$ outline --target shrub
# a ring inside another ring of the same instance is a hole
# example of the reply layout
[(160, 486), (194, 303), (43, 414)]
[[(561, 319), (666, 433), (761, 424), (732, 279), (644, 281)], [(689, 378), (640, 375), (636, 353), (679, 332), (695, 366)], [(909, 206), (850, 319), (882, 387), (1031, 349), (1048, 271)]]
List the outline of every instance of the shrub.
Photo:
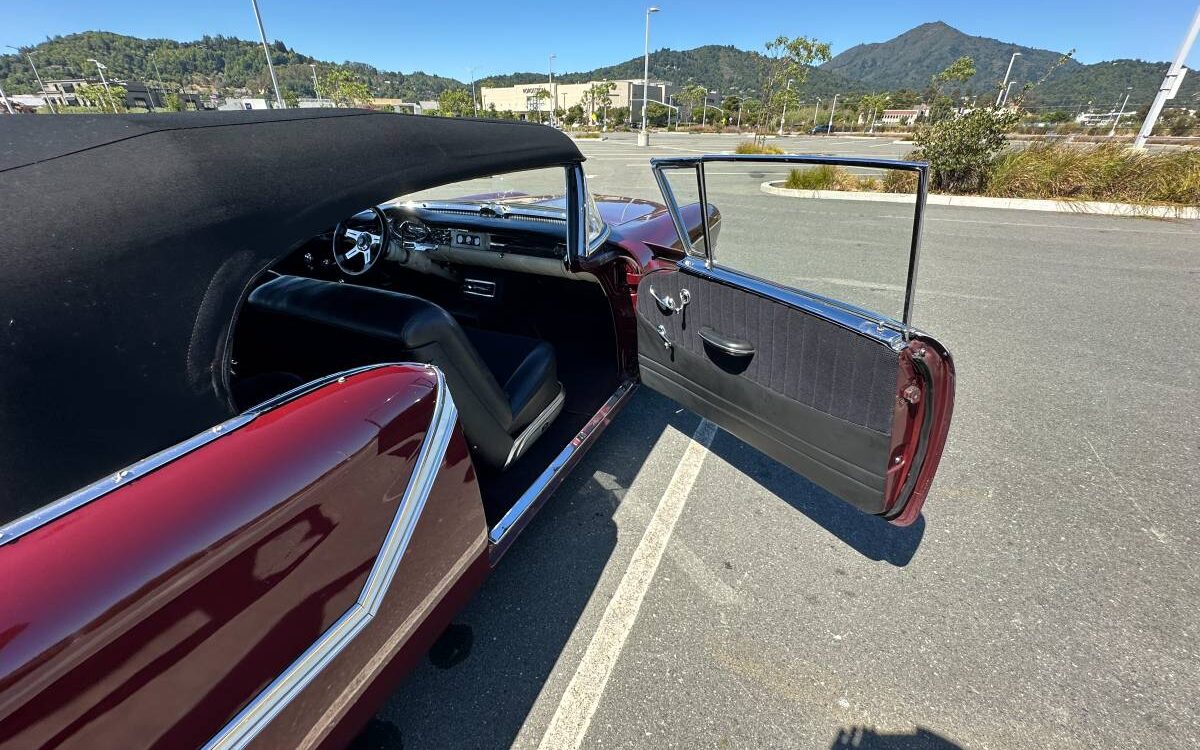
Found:
[(599, 139), (601, 136), (599, 132), (595, 131), (580, 131), (572, 134), (575, 139)]
[(735, 150), (736, 154), (782, 154), (786, 152), (782, 149), (772, 145), (759, 144), (752, 141), (745, 141), (738, 144)]
[(886, 171), (882, 181), (882, 192), (899, 193), (915, 193), (917, 188), (917, 177), (916, 173), (893, 169)]
[(980, 108), (961, 116), (953, 116), (919, 127), (915, 136), (916, 149), (911, 157), (929, 161), (931, 188), (939, 192), (960, 193), (981, 192), (988, 183), (996, 157), (1006, 146), (1005, 133), (1015, 125), (1019, 116), (1015, 111)]
[(1120, 144), (1102, 144), (1093, 147), (1047, 143), (1037, 144), (1003, 154), (997, 158), (985, 192), (989, 195), (1004, 197), (1091, 200), (1200, 206), (1200, 149), (1190, 149), (1150, 152), (1130, 149)]
[(791, 169), (784, 184), (785, 188), (793, 189), (822, 190), (834, 189), (840, 170), (836, 167), (829, 165), (820, 165), (815, 167), (802, 169)]

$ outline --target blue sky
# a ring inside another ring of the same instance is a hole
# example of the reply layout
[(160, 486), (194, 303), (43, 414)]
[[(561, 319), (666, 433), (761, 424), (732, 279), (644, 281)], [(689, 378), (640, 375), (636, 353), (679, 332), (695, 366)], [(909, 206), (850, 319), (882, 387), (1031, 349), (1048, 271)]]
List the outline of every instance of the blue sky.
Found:
[[(431, 72), (466, 80), (473, 65), (477, 74), (546, 69), (548, 54), (557, 54), (556, 71), (586, 70), (641, 55), (644, 3), (621, 0), (594, 2), (503, 0), (412, 1), (365, 0), (259, 0), (268, 35), (306, 54), (332, 61), (357, 60), (388, 70)], [(756, 49), (778, 34), (815, 36), (831, 43), (835, 54), (858, 43), (886, 40), (920, 23), (939, 19), (966, 32), (1037, 47), (1064, 50), (1074, 47), (1081, 62), (1127, 57), (1166, 61), (1173, 57), (1196, 8), (1195, 0), (1028, 2), (928, 2), (924, 0), (842, 3), (758, 0), (664, 0), (652, 23), (652, 48), (684, 49), (712, 43)], [(249, 0), (210, 0), (200, 3), (162, 2), (147, 3), (134, 0), (5, 0), (0, 11), (0, 46), (33, 44), (51, 35), (99, 29), (140, 36), (193, 40), (206, 33), (254, 39), (257, 35)], [(1200, 67), (1200, 44), (1188, 60), (1192, 68)]]

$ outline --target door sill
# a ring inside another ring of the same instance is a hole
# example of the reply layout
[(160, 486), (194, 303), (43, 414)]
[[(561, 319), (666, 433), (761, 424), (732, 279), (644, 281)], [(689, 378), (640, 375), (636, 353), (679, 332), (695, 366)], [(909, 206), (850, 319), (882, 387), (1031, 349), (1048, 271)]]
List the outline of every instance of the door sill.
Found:
[(489, 532), (490, 559), (493, 566), (498, 562), (516, 538), (553, 492), (561, 483), (570, 469), (574, 467), (612, 420), (616, 414), (636, 389), (637, 380), (631, 379), (622, 383), (609, 398), (562, 450)]

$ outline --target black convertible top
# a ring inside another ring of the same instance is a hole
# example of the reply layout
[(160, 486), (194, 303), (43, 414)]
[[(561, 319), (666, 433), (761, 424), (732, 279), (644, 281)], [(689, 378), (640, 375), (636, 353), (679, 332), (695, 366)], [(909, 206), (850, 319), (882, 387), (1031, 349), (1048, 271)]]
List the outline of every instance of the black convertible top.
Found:
[(0, 524), (230, 417), (234, 411), (227, 380), (229, 337), (237, 310), (254, 278), (293, 248), (359, 210), (409, 192), (472, 177), (581, 161), (583, 157), (570, 139), (552, 128), (525, 123), (418, 117), (353, 110), (285, 110), (281, 111), (114, 116), (29, 116), (4, 118), (0, 125)]

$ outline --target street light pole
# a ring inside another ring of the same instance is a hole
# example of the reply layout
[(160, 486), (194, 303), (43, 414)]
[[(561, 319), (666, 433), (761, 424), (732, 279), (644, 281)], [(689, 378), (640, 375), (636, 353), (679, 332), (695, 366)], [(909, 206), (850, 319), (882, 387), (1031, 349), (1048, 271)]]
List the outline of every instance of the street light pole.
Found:
[(104, 74), (106, 66), (95, 59), (89, 58), (88, 61), (93, 62), (97, 68), (111, 108), (112, 108), (114, 113), (119, 113), (114, 100), (111, 95), (111, 90)]
[(479, 107), (476, 99), (475, 76), (474, 76), (476, 68), (477, 67), (473, 66), (469, 68), (469, 72), (471, 79), (471, 93), (473, 105), (474, 115), (477, 118), (479, 114)]
[(260, 33), (260, 37), (273, 87), (276, 101), (279, 108), (286, 108), (280, 92), (279, 86), (273, 65), (263, 23), (260, 12), (258, 7), (257, 0), (251, 0), (252, 6)]
[(553, 78), (553, 63), (556, 58), (556, 54), (549, 54), (549, 78), (548, 91), (551, 101), (551, 110), (549, 114), (550, 125), (554, 125), (555, 115), (554, 110), (557, 105), (557, 100), (555, 93)]
[(996, 102), (996, 107), (1001, 106), (1001, 98), (1005, 97), (1011, 71), (1016, 57), (1023, 54), (1019, 52), (1014, 52), (1011, 57), (1002, 83), (1001, 90), (998, 94)]
[[(52, 103), (47, 95), (48, 93), (33, 60), (33, 55), (38, 53), (35, 51), (24, 53), (29, 63), (37, 81), (44, 100), (51, 112), (57, 114)], [(16, 50), (19, 54), (23, 53), (20, 49), (11, 45), (6, 45), (10, 48)]]
[(3, 101), (8, 114), (11, 115), (15, 114), (6, 94), (4, 92), (2, 86), (0, 86), (0, 97)]
[(320, 94), (316, 66), (314, 63), (310, 63), (309, 66), (311, 70), (314, 88), (314, 96), (317, 100), (318, 106), (321, 106), (322, 100)]
[(1015, 80), (1008, 83), (1006, 88), (1003, 94), (1003, 102), (1001, 102), (1001, 106), (1006, 106), (1012, 86), (1017, 82)]
[(832, 132), (832, 128), (836, 106), (837, 102), (838, 94), (835, 94), (831, 106), (830, 118), (829, 119), (828, 128), (825, 135), (829, 136)]
[(788, 79), (785, 89), (780, 123), (778, 135), (782, 137), (784, 130), (784, 125), (786, 114), (787, 101), (791, 86), (795, 79)]
[(822, 99), (818, 97), (816, 105), (814, 107), (814, 117), (813, 124), (814, 128), (816, 127), (819, 114), (819, 109)]
[(1111, 130), (1109, 136), (1114, 137), (1118, 126), (1122, 117), (1123, 117), (1132, 87), (1127, 87), (1125, 96), (1120, 108), (1119, 112), (1114, 122)]
[(1144, 147), (1147, 139), (1151, 134), (1163, 107), (1168, 99), (1173, 97), (1178, 90), (1184, 74), (1183, 65), (1200, 30), (1200, 6), (1199, 4), (1189, 30), (1180, 48), (1174, 61), (1170, 67), (1150, 108), (1134, 143), (1135, 148)]
[(649, 49), (650, 27), (650, 15), (661, 10), (656, 6), (652, 6), (646, 9), (645, 16), (644, 59), (644, 69), (641, 120), (641, 130), (638, 140), (638, 145), (644, 147), (650, 146), (647, 125), (647, 112), (649, 71)]

